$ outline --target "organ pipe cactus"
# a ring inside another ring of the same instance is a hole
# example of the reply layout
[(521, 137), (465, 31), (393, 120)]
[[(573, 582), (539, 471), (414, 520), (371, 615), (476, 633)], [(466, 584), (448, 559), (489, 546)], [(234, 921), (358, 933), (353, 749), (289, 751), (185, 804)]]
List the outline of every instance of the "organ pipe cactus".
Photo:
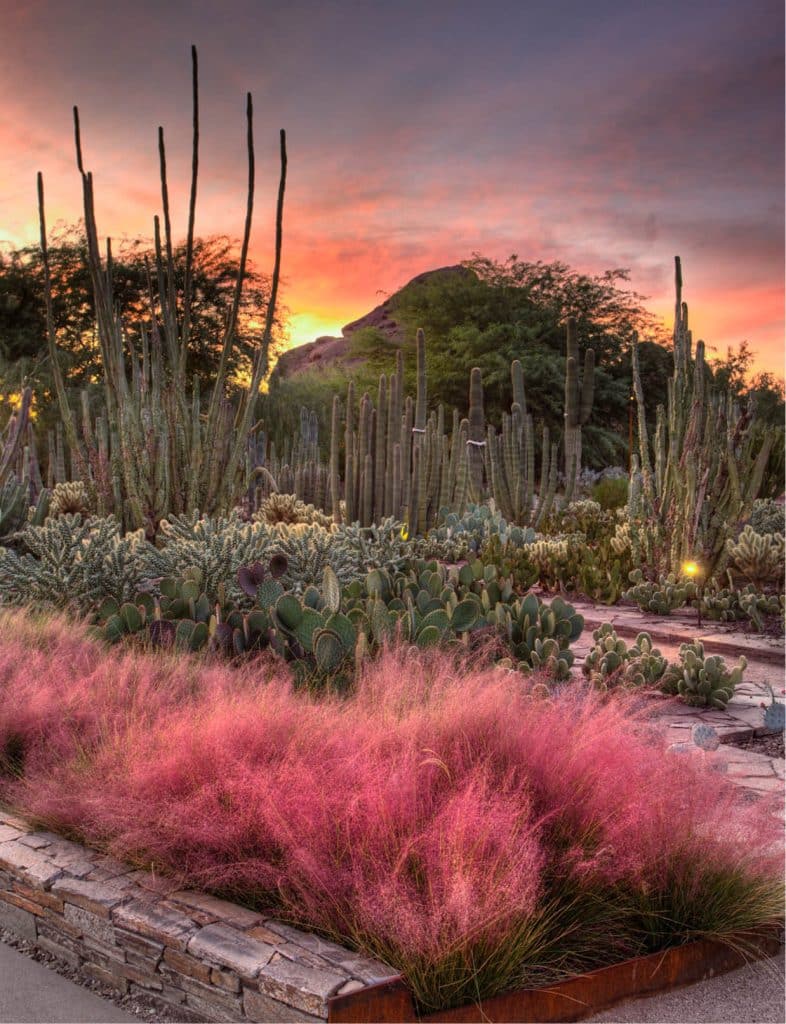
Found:
[(81, 432), (69, 404), (60, 363), (52, 305), (42, 179), (39, 174), (39, 213), (45, 284), (48, 347), (54, 383), (65, 434), (78, 475), (88, 487), (101, 492), (92, 503), (105, 512), (115, 511), (129, 528), (144, 527), (150, 534), (166, 514), (188, 512), (197, 507), (208, 513), (235, 506), (246, 487), (247, 447), (254, 425), (254, 407), (267, 366), (280, 276), (283, 205), (287, 162), (285, 134), (280, 132), (280, 174), (276, 219), (275, 260), (262, 340), (253, 363), (251, 378), (235, 409), (226, 398), (228, 360), (233, 348), (251, 229), (255, 172), (251, 96), (247, 96), (248, 187), (245, 224), (236, 283), (223, 337), (216, 383), (204, 408), (195, 382), (189, 393), (186, 371), (193, 300), (193, 247), (198, 158), (198, 83), (196, 50), (192, 47), (193, 138), (192, 167), (183, 295), (177, 296), (164, 136), (159, 128), (160, 177), (164, 231), (157, 216), (154, 221), (155, 263), (150, 283), (152, 331), (141, 328), (139, 340), (134, 341), (115, 307), (111, 242), (102, 258), (97, 229), (92, 173), (85, 170), (77, 108), (74, 113), (77, 166), (82, 180), (88, 265), (94, 297), (103, 375), (103, 410), (98, 431), (87, 419)]
[(674, 373), (668, 384), (668, 404), (658, 408), (654, 436), (650, 436), (645, 411), (645, 399), (639, 361), (638, 342), (634, 335), (631, 349), (634, 393), (637, 400), (639, 459), (632, 467), (631, 482), (641, 473), (640, 517), (650, 525), (655, 547), (649, 560), (659, 572), (676, 572), (684, 560), (695, 558), (703, 565), (707, 580), (722, 572), (728, 557), (726, 545), (739, 521), (749, 516), (761, 486), (770, 451), (776, 439), (776, 431), (758, 431), (753, 406), (739, 408), (731, 394), (714, 391), (710, 373), (706, 365), (704, 342), (698, 341), (694, 351), (686, 304), (682, 300), (682, 275), (679, 257), (675, 260), (675, 312), (673, 336)]
[(582, 378), (579, 378), (579, 353), (575, 319), (571, 317), (567, 320), (566, 343), (565, 397), (564, 416), (565, 420), (564, 447), (566, 490), (566, 501), (571, 501), (575, 486), (575, 482), (581, 471), (582, 434), (580, 428), (588, 422), (593, 407), (595, 354), (593, 349), (586, 349)]

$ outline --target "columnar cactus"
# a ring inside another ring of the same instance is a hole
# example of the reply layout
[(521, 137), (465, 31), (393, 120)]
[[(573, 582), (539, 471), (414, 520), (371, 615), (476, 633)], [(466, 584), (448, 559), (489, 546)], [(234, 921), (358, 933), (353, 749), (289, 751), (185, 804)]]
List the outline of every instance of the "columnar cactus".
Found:
[(198, 102), (196, 49), (192, 48), (193, 78), (193, 158), (183, 295), (177, 295), (163, 129), (159, 129), (160, 180), (163, 210), (163, 237), (158, 216), (154, 221), (156, 295), (151, 288), (150, 332), (143, 328), (138, 348), (116, 310), (113, 288), (113, 261), (110, 241), (103, 259), (96, 225), (93, 177), (84, 167), (78, 113), (74, 108), (77, 168), (82, 178), (88, 267), (94, 296), (103, 375), (104, 410), (95, 425), (88, 417), (81, 432), (69, 403), (57, 349), (44, 208), (43, 179), (38, 179), (40, 232), (44, 271), (48, 349), (61, 418), (75, 468), (91, 493), (91, 503), (103, 512), (114, 512), (132, 529), (143, 527), (151, 534), (165, 515), (200, 508), (209, 513), (236, 505), (249, 485), (248, 442), (254, 430), (254, 412), (261, 383), (266, 373), (280, 277), (283, 207), (287, 160), (285, 134), (280, 134), (281, 169), (277, 201), (275, 259), (263, 336), (253, 364), (251, 378), (235, 410), (226, 398), (229, 357), (233, 348), (250, 238), (254, 188), (253, 115), (250, 93), (247, 99), (249, 180), (244, 234), (232, 303), (223, 334), (217, 378), (206, 410), (202, 409), (197, 386), (190, 388), (186, 375), (193, 298), (194, 217), (198, 166)]
[[(650, 561), (660, 571), (677, 571), (683, 560), (698, 558), (708, 579), (723, 571), (728, 555), (726, 544), (739, 522), (750, 514), (761, 484), (776, 432), (758, 432), (753, 408), (739, 409), (730, 394), (715, 393), (705, 361), (704, 342), (698, 341), (694, 352), (687, 307), (682, 301), (682, 276), (679, 256), (675, 261), (675, 314), (673, 338), (674, 374), (669, 382), (667, 407), (658, 409), (654, 444), (650, 444), (636, 337), (631, 344), (633, 383), (638, 409), (639, 461), (632, 469), (631, 485), (635, 475), (641, 474), (641, 516), (652, 526), (655, 545)], [(654, 470), (650, 452), (655, 454)]]
[(565, 400), (564, 417), (565, 421), (564, 444), (566, 491), (566, 502), (571, 500), (575, 486), (575, 482), (581, 471), (581, 459), (582, 441), (581, 428), (588, 422), (592, 409), (594, 394), (594, 376), (595, 354), (593, 349), (586, 350), (582, 380), (579, 380), (579, 353), (575, 319), (571, 317), (567, 320), (566, 343)]

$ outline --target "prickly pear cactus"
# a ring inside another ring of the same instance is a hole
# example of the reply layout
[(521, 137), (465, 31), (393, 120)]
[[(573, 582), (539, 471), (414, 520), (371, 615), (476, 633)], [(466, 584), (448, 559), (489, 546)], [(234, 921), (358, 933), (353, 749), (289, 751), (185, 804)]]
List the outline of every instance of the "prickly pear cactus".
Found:
[(725, 709), (734, 692), (735, 688), (741, 681), (747, 662), (743, 655), (730, 671), (720, 656), (706, 656), (702, 642), (696, 641), (692, 644), (682, 643), (679, 653), (679, 664), (670, 665), (662, 678), (661, 687), (663, 692), (681, 697), (687, 704)]
[(764, 711), (763, 719), (765, 727), (772, 732), (783, 732), (786, 727), (786, 706), (783, 701), (778, 701), (771, 686), (767, 686), (771, 696), (771, 701), (769, 705), (762, 704)]
[(677, 578), (674, 574), (670, 574), (656, 583), (645, 580), (641, 569), (630, 572), (629, 580), (635, 585), (623, 594), (623, 599), (634, 601), (642, 611), (649, 612), (660, 615), (669, 615), (673, 610), (683, 607), (697, 596), (697, 586), (691, 581)]
[(586, 657), (583, 666), (583, 671), (595, 688), (606, 691), (612, 685), (635, 687), (652, 686), (660, 679), (667, 667), (666, 659), (653, 646), (649, 634), (645, 632), (639, 633), (633, 645), (629, 647), (619, 638), (611, 625), (605, 623), (592, 633), (595, 644)]

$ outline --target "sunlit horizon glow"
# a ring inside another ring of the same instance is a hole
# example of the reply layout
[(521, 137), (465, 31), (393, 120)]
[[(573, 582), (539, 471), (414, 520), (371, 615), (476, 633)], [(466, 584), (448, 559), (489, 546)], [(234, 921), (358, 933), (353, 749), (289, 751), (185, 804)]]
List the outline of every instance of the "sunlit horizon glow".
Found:
[(79, 104), (86, 165), (94, 172), (99, 235), (149, 237), (160, 205), (155, 126), (164, 124), (175, 236), (185, 234), (190, 158), (190, 41), (197, 43), (200, 59), (201, 143), (196, 229), (200, 235), (242, 235), (245, 179), (244, 94), (254, 93), (257, 176), (251, 256), (262, 273), (271, 269), (279, 126), (287, 127), (290, 164), (285, 212), (282, 302), (291, 315), (288, 335), (293, 346), (339, 331), (420, 272), (469, 259), (474, 250), (495, 259), (559, 260), (584, 273), (630, 267), (630, 286), (670, 328), (673, 315), (673, 255), (681, 255), (692, 327), (713, 358), (746, 340), (755, 354), (755, 369), (784, 373), (783, 132), (783, 7), (774, 0), (663, 0), (661, 5), (631, 5), (623, 0), (554, 3), (493, 0), (482, 10), (461, 0), (371, 5), (294, 0), (261, 21), (252, 0), (231, 0), (223, 11), (172, 0), (163, 19), (159, 4), (142, 0), (130, 10), (85, 2), (77, 19), (69, 5), (36, 0), (7, 12), (0, 50), (0, 85), (6, 98), (0, 118), (0, 239), (18, 247), (38, 240), (35, 173), (44, 172), (48, 225), (76, 222), (81, 215), (81, 188), (73, 154), (71, 104)]

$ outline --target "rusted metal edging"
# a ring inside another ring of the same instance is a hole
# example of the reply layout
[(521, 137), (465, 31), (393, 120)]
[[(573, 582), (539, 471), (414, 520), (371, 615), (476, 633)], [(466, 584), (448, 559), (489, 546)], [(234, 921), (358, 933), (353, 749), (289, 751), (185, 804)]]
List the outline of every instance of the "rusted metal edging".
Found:
[(625, 999), (643, 996), (693, 983), (737, 968), (752, 960), (775, 955), (782, 947), (782, 935), (769, 930), (757, 933), (747, 932), (724, 942), (700, 940), (573, 977), (547, 987), (520, 990), (496, 996), (481, 1002), (418, 1017), (408, 988), (403, 978), (392, 979), (356, 992), (328, 999), (328, 1021), (343, 1024), (432, 1022), (471, 1024), (475, 1022), (507, 1022), (549, 1024), (581, 1020)]

